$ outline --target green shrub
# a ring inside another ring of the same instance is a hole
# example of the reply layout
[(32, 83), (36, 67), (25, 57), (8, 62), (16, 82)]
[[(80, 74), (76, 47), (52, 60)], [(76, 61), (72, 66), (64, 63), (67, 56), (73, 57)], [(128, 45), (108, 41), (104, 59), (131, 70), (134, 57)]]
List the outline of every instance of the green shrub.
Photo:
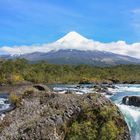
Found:
[(101, 136), (100, 140), (116, 140), (118, 136), (119, 132), (119, 127), (118, 129), (113, 121), (109, 121), (107, 122), (102, 126), (100, 136)]
[(10, 102), (18, 107), (21, 105), (21, 101), (22, 101), (21, 97), (15, 94), (16, 93), (11, 93), (9, 97)]
[[(82, 105), (83, 112), (82, 110), (82, 112), (78, 117), (71, 125), (66, 135), (66, 140), (119, 140), (119, 135), (121, 135), (124, 133), (124, 129), (123, 125), (119, 127), (118, 128), (117, 121), (118, 119), (122, 119), (121, 118), (117, 112), (117, 108), (116, 110), (115, 106), (110, 105), (106, 106), (107, 105), (102, 106), (98, 105), (99, 106), (89, 107), (89, 105), (86, 101), (80, 105)], [(92, 96), (91, 97), (92, 99)], [(96, 96), (95, 97), (96, 99)], [(94, 98), (93, 99), (94, 101)]]
[(97, 127), (93, 125), (92, 122), (87, 120), (88, 121), (81, 122), (83, 123), (78, 123), (78, 121), (76, 121), (72, 124), (69, 134), (66, 139), (69, 140), (93, 140), (97, 137), (96, 134), (97, 136), (97, 131), (95, 127)]

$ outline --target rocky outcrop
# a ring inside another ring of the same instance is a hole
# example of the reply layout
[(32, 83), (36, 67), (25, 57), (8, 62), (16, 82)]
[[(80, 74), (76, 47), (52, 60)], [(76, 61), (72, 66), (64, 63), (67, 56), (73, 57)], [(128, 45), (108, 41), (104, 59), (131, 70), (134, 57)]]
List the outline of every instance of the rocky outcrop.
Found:
[(115, 87), (112, 85), (95, 85), (94, 87), (94, 91), (98, 93), (104, 93), (106, 95), (112, 95), (114, 94), (107, 89), (110, 88), (114, 89)]
[(28, 90), (27, 86), (25, 89), (19, 90), (23, 92), (17, 94), (19, 98), (22, 98), (21, 103), (16, 109), (6, 114), (5, 118), (0, 122), (0, 140), (73, 140), (71, 139), (78, 140), (83, 140), (81, 139), (90, 140), (90, 139), (97, 140), (130, 140), (129, 130), (126, 124), (122, 115), (117, 107), (109, 100), (103, 96), (99, 94), (87, 94), (83, 95), (69, 94), (56, 94), (49, 92), (45, 91), (33, 90), (34, 88), (31, 91), (31, 86)]
[(130, 105), (131, 106), (132, 105), (138, 107), (140, 107), (140, 97), (138, 96), (126, 96), (122, 99), (122, 103), (126, 105)]

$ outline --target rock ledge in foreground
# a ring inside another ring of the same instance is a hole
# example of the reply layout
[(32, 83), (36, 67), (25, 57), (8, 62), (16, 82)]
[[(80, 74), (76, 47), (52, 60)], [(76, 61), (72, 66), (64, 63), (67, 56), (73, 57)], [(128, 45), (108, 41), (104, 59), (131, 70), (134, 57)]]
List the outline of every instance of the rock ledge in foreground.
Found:
[(48, 92), (44, 91), (32, 90), (34, 92), (30, 92), (26, 87), (24, 92), (23, 88), (21, 93), (18, 95), (22, 97), (22, 101), (21, 105), (14, 110), (7, 114), (3, 121), (0, 121), (0, 140), (60, 140), (86, 140), (100, 140), (130, 140), (129, 130), (125, 122), (123, 117), (117, 107), (109, 100), (103, 96), (99, 94), (88, 94), (84, 95), (66, 94), (55, 94)]

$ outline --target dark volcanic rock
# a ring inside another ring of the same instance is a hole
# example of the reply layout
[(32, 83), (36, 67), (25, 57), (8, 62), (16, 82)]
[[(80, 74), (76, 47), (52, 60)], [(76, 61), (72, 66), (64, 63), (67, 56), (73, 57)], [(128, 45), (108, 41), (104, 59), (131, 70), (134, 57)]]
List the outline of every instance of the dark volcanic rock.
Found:
[(110, 79), (114, 84), (118, 84), (123, 83), (117, 79)]
[(64, 93), (67, 94), (75, 94), (75, 91), (68, 90)]
[(50, 92), (50, 89), (45, 85), (39, 84), (37, 84), (33, 86), (35, 88), (40, 91), (45, 91)]
[(99, 94), (87, 94), (83, 95), (67, 94), (56, 94), (44, 91), (34, 90), (31, 93), (31, 86), (28, 90), (26, 86), (25, 90), (21, 89), (22, 93), (18, 92), (18, 96), (23, 97), (21, 105), (14, 110), (6, 114), (5, 118), (0, 122), (0, 140), (68, 140), (72, 139), (78, 140), (83, 139), (87, 140), (91, 139), (91, 134), (95, 136), (92, 137), (93, 140), (109, 140), (108, 138), (115, 140), (130, 140), (129, 130), (126, 124), (122, 115), (117, 107), (109, 100), (103, 96)]
[(132, 105), (138, 107), (140, 107), (140, 97), (136, 96), (127, 96), (122, 99), (122, 103), (126, 105)]

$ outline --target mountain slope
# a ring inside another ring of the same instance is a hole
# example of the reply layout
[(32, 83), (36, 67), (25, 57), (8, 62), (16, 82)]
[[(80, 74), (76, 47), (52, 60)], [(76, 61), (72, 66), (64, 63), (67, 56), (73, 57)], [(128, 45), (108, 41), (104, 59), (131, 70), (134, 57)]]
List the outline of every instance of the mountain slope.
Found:
[(51, 63), (58, 64), (75, 64), (73, 65), (80, 64), (85, 64), (101, 66), (113, 65), (124, 64), (140, 64), (140, 60), (138, 59), (127, 56), (120, 55), (107, 52), (97, 51), (86, 51), (74, 50), (66, 49), (68, 50), (63, 50), (53, 51), (46, 53), (36, 52), (34, 53), (21, 55), (20, 58), (24, 58), (29, 60), (30, 61), (39, 61), (43, 60), (47, 61)]

